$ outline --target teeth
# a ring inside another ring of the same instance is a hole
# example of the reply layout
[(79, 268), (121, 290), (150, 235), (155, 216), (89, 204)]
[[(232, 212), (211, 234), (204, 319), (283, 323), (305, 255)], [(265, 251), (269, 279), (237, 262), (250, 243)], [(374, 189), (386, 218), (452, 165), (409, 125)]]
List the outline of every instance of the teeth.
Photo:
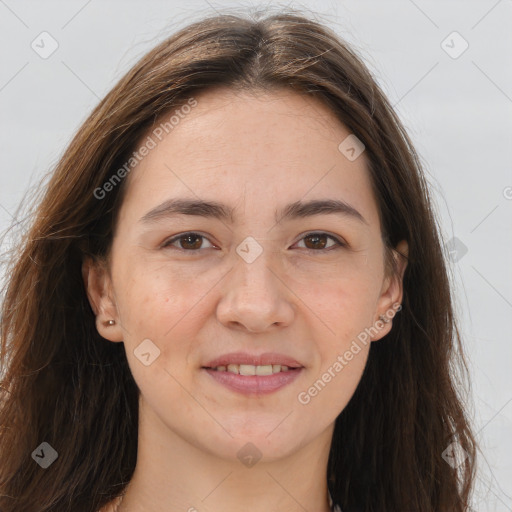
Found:
[(265, 365), (263, 366), (257, 366), (255, 367), (255, 371), (256, 375), (271, 375), (273, 372), (273, 366), (271, 365)]
[(220, 371), (226, 371), (246, 376), (251, 375), (258, 375), (262, 376), (266, 375), (270, 375), (274, 373), (285, 372), (289, 370), (289, 367), (285, 365), (281, 365), (277, 364), (257, 366), (245, 364), (237, 365), (239, 364), (229, 364), (226, 366), (219, 366), (214, 369)]

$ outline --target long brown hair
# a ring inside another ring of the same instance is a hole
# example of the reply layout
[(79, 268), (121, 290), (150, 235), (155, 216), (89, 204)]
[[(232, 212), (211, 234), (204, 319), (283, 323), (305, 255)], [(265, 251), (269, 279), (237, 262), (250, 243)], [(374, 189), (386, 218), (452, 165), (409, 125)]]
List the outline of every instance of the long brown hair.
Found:
[[(26, 234), (11, 262), (2, 305), (1, 346), (2, 382), (0, 410), (0, 508), (1, 512), (94, 511), (121, 493), (134, 473), (137, 452), (139, 391), (128, 366), (123, 343), (109, 343), (98, 334), (80, 271), (85, 255), (101, 261), (107, 257), (125, 182), (115, 178), (145, 135), (163, 115), (169, 116), (200, 92), (219, 86), (248, 90), (286, 88), (320, 100), (364, 143), (372, 182), (380, 212), (382, 233), (388, 251), (404, 239), (409, 244), (402, 311), (394, 318), (392, 331), (379, 343), (372, 343), (365, 371), (352, 399), (336, 420), (327, 471), (329, 491), (344, 512), (467, 511), (474, 479), (476, 444), (464, 410), (460, 378), (468, 375), (453, 309), (453, 299), (436, 218), (418, 156), (394, 110), (357, 54), (329, 28), (295, 10), (259, 17), (224, 14), (193, 23), (156, 46), (125, 75), (84, 122), (54, 170)], [(45, 441), (59, 456), (47, 470), (35, 463), (34, 451)], [(468, 455), (459, 466), (443, 455), (453, 441)], [(99, 198), (99, 191), (110, 179), (111, 188)]]

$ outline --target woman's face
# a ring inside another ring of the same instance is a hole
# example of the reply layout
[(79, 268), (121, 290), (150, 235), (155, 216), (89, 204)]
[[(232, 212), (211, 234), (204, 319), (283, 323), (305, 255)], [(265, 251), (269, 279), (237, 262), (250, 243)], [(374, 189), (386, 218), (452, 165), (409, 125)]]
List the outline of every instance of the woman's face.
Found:
[[(350, 150), (350, 133), (321, 103), (288, 90), (256, 95), (223, 89), (197, 95), (197, 103), (161, 141), (150, 132), (156, 144), (126, 179), (127, 191), (120, 210), (112, 248), (108, 275), (93, 269), (94, 279), (89, 279), (89, 293), (98, 317), (98, 330), (107, 340), (123, 341), (132, 373), (141, 393), (147, 421), (159, 422), (178, 436), (201, 450), (225, 459), (236, 458), (238, 450), (250, 441), (267, 460), (288, 455), (320, 438), (330, 439), (334, 421), (347, 404), (360, 381), (371, 342), (389, 333), (391, 323), (376, 322), (381, 314), (390, 316), (393, 304), (401, 301), (401, 277), (386, 276), (378, 212), (372, 192), (365, 153)], [(343, 204), (335, 213), (308, 204), (313, 201), (337, 201)], [(215, 203), (216, 207), (199, 206), (180, 212), (176, 200)], [(117, 322), (115, 326), (104, 325), (111, 318)], [(234, 375), (240, 371), (254, 375)]]

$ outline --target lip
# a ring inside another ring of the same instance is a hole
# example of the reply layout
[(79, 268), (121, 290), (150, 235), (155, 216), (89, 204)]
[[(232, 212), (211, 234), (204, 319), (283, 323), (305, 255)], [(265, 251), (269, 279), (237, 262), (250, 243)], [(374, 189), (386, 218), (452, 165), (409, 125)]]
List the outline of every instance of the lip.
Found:
[[(245, 395), (254, 396), (264, 395), (275, 392), (283, 388), (292, 382), (302, 374), (304, 367), (299, 362), (292, 358), (283, 354), (275, 353), (252, 354), (240, 352), (235, 352), (222, 355), (212, 360), (202, 367), (215, 381), (231, 390)], [(289, 370), (269, 375), (241, 375), (226, 371), (218, 371), (213, 368), (220, 366), (226, 366), (229, 364), (244, 364), (258, 366), (262, 366), (276, 364), (288, 366)]]
[(206, 369), (221, 366), (225, 366), (229, 364), (245, 364), (257, 366), (261, 366), (275, 364), (285, 365), (291, 368), (301, 368), (304, 366), (294, 359), (283, 354), (266, 352), (258, 355), (241, 352), (235, 352), (222, 355), (210, 361), (202, 367)]
[(203, 368), (215, 381), (234, 391), (247, 395), (264, 395), (275, 392), (294, 381), (302, 372), (305, 368), (299, 368), (269, 375), (259, 376), (254, 375), (246, 376), (233, 373), (226, 371), (219, 371), (208, 368)]

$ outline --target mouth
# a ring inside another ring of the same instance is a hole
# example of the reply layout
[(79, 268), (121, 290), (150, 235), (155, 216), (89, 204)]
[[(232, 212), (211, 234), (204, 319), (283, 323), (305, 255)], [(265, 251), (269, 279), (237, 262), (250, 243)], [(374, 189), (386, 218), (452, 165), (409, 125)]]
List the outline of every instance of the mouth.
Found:
[(269, 353), (258, 355), (252, 355), (244, 353), (231, 353), (211, 361), (202, 367), (216, 382), (233, 391), (247, 395), (262, 395), (274, 392), (284, 387), (292, 382), (301, 374), (304, 367), (294, 359), (281, 354), (273, 354)]
[(229, 372), (240, 375), (249, 376), (256, 375), (261, 376), (270, 375), (283, 372), (295, 371), (301, 369), (298, 367), (290, 367), (286, 365), (277, 364), (261, 365), (239, 364), (229, 363), (231, 364), (212, 367), (203, 367), (203, 368), (219, 372)]
[[(274, 353), (251, 354), (243, 352), (235, 352), (225, 354), (206, 363), (202, 368), (214, 369), (220, 371), (230, 371), (240, 373), (240, 370), (252, 372), (254, 368), (264, 372), (264, 376), (279, 370), (280, 372), (284, 367), (285, 371), (304, 367), (298, 361), (284, 354)], [(257, 373), (247, 373), (247, 375), (254, 375)]]

